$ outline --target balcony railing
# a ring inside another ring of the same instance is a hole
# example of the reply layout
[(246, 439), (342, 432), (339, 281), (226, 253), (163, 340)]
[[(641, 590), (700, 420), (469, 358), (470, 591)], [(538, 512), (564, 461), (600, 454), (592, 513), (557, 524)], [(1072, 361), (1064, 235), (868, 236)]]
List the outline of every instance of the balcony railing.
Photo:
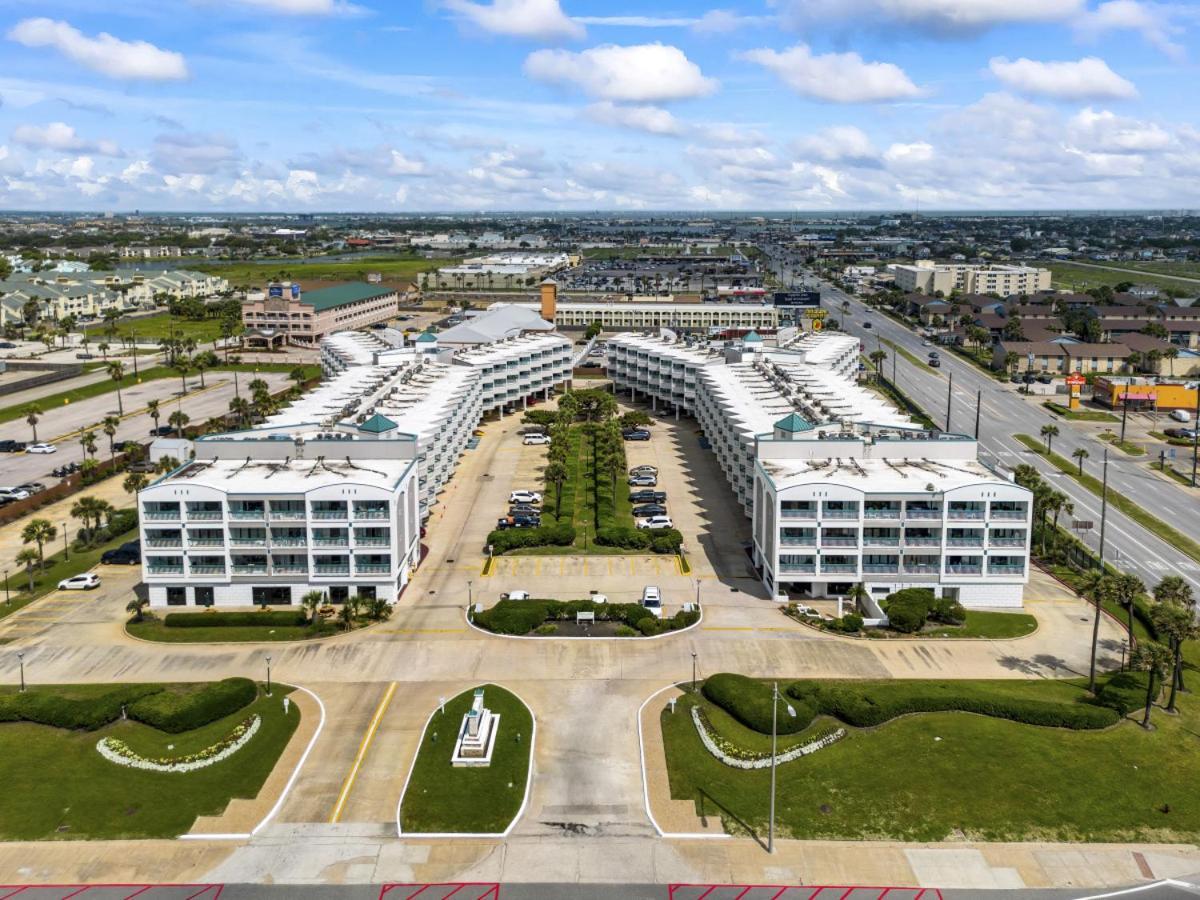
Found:
[(1024, 574), (1024, 565), (1000, 564), (989, 564), (989, 573), (994, 574)]
[(979, 565), (947, 565), (946, 568), (947, 573), (954, 574), (958, 574), (977, 575), (982, 574), (982, 567)]
[(204, 564), (190, 563), (190, 572), (193, 574), (224, 574), (225, 568), (223, 564)]
[(147, 538), (147, 546), (153, 548), (182, 548), (182, 538)]
[(274, 546), (292, 546), (301, 547), (307, 545), (307, 538), (302, 536), (289, 536), (281, 537), (271, 536), (271, 544)]
[(356, 572), (360, 574), (366, 573), (370, 574), (381, 573), (386, 573), (391, 571), (391, 565), (387, 563), (366, 563), (358, 562), (356, 565)]
[(179, 520), (181, 515), (179, 510), (163, 510), (146, 510), (144, 515), (147, 520), (155, 520), (159, 521), (166, 520)]
[(356, 544), (359, 546), (388, 546), (390, 543), (390, 539), (386, 537), (378, 537), (372, 536), (370, 537), (356, 537)]
[(998, 509), (992, 508), (991, 515), (992, 519), (1015, 520), (1025, 520), (1027, 513), (1023, 510)]
[(177, 564), (175, 565), (159, 565), (149, 566), (147, 570), (150, 575), (162, 575), (183, 574), (183, 564)]
[(942, 539), (938, 536), (905, 536), (904, 540), (905, 546), (940, 546)]
[(337, 538), (314, 538), (313, 541), (314, 546), (323, 547), (329, 547), (348, 546), (349, 542), (348, 537), (339, 537)]
[(312, 512), (311, 518), (320, 520), (341, 519), (347, 519), (348, 515), (345, 509), (339, 510), (318, 509)]
[(386, 519), (388, 515), (388, 509), (356, 509), (353, 516), (357, 519), (373, 519), (375, 520)]
[(260, 520), (266, 518), (266, 512), (262, 509), (230, 509), (230, 518), (242, 520)]
[(821, 567), (822, 573), (853, 573), (857, 571), (857, 566), (853, 564), (835, 564), (823, 563)]
[(782, 536), (779, 543), (783, 546), (816, 546), (816, 536), (811, 536), (804, 537), (800, 536)]
[(948, 518), (953, 519), (962, 519), (975, 520), (984, 518), (984, 510), (980, 509), (955, 509), (951, 508), (948, 513)]
[(305, 510), (301, 509), (291, 510), (278, 510), (272, 509), (270, 513), (270, 518), (276, 520), (302, 520), (306, 518)]
[(274, 574), (291, 574), (306, 573), (308, 569), (307, 565), (303, 563), (273, 563), (271, 568)]
[(314, 569), (315, 573), (319, 575), (349, 575), (349, 564), (334, 565), (326, 564), (317, 564)]
[(857, 539), (853, 537), (822, 537), (821, 542), (821, 547), (857, 547)]
[(267, 540), (265, 536), (261, 537), (230, 537), (229, 542), (230, 546), (246, 546), (259, 547), (266, 546)]
[(816, 569), (815, 564), (789, 564), (781, 563), (779, 566), (779, 573), (798, 574), (815, 574)]
[(1006, 547), (1024, 547), (1027, 540), (1023, 537), (999, 537), (993, 536), (989, 538), (989, 546)]
[(188, 510), (187, 514), (189, 520), (204, 521), (213, 521), (222, 519), (222, 512), (219, 510)]
[(198, 538), (189, 536), (188, 543), (189, 547), (224, 547), (224, 539), (219, 537), (217, 538)]
[(864, 546), (899, 546), (899, 537), (885, 536), (864, 536), (863, 540)]
[(856, 519), (860, 516), (857, 510), (837, 509), (828, 509), (823, 512), (823, 518), (828, 519)]
[(264, 562), (259, 564), (234, 564), (232, 567), (232, 573), (241, 575), (248, 574), (267, 574), (267, 566)]
[(781, 517), (791, 519), (806, 519), (810, 520), (816, 518), (816, 511), (811, 509), (792, 509), (784, 508), (781, 512)]
[(867, 508), (864, 512), (864, 517), (870, 519), (897, 519), (901, 517), (901, 510), (898, 508), (878, 509)]
[(959, 547), (964, 546), (983, 546), (983, 541), (982, 537), (949, 537), (947, 540), (947, 546)]
[(898, 564), (865, 564), (862, 566), (864, 573), (898, 573)]
[(938, 565), (924, 564), (904, 563), (904, 572), (914, 574), (935, 574), (939, 573), (940, 569)]
[(905, 511), (906, 518), (913, 519), (936, 519), (941, 518), (941, 511), (936, 509), (915, 508), (911, 508)]

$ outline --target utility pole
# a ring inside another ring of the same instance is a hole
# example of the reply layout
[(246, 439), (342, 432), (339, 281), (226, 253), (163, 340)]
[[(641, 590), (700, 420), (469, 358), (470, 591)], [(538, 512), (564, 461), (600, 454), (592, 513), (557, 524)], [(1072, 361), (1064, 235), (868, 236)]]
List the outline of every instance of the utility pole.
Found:
[(1193, 430), (1193, 461), (1191, 483), (1193, 487), (1197, 487), (1197, 454), (1200, 449), (1200, 384), (1197, 388), (1195, 412), (1191, 426)]
[(1122, 416), (1121, 423), (1120, 442), (1123, 444), (1125, 440), (1128, 406), (1128, 392), (1129, 385), (1127, 384), (1125, 390), (1122, 395)]
[(1107, 504), (1107, 480), (1108, 458), (1108, 450), (1105, 448), (1103, 460), (1102, 491), (1101, 521), (1100, 525), (1099, 548), (1099, 563), (1103, 572), (1104, 562), (1105, 539)]
[(977, 441), (979, 437), (980, 426), (982, 394), (982, 390), (980, 388), (977, 392), (977, 403), (974, 436)]
[(776, 682), (773, 687), (772, 743), (771, 750), (770, 808), (769, 819), (768, 853), (774, 853), (774, 837), (776, 790), (777, 725), (778, 688)]
[(945, 430), (948, 434), (951, 430), (951, 422), (953, 391), (953, 375), (950, 371), (949, 378), (947, 401), (947, 408)]

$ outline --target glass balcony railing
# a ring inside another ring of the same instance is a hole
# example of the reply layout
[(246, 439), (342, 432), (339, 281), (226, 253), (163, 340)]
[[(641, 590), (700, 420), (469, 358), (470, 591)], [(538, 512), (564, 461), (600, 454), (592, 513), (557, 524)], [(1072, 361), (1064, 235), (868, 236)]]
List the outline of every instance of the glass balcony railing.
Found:
[(385, 508), (379, 509), (369, 508), (371, 509), (355, 509), (354, 516), (357, 519), (371, 519), (375, 520), (386, 519), (389, 511)]
[(899, 536), (864, 536), (863, 540), (864, 546), (899, 546)]
[(936, 519), (941, 518), (941, 509), (915, 508), (908, 508), (905, 513), (906, 518), (913, 519)]
[(794, 563), (780, 563), (779, 568), (780, 573), (795, 574), (815, 574), (816, 569), (815, 564), (811, 563), (806, 564)]
[(310, 518), (318, 520), (345, 519), (349, 516), (345, 509), (336, 510), (326, 509), (314, 509)]
[(947, 573), (951, 574), (970, 575), (977, 575), (982, 574), (982, 565), (951, 565), (947, 564), (946, 569)]
[(906, 562), (904, 565), (904, 572), (908, 574), (936, 574), (940, 572), (940, 568), (937, 564), (915, 563), (910, 563)]
[(868, 519), (897, 519), (901, 517), (901, 511), (899, 507), (893, 508), (867, 508), (864, 512), (864, 517)]
[(903, 542), (908, 546), (940, 546), (941, 542), (941, 537), (937, 535), (920, 535), (912, 536), (906, 535)]
[(390, 564), (386, 563), (366, 563), (358, 562), (356, 565), (356, 572), (360, 574), (377, 574), (390, 572), (391, 568)]
[(178, 509), (171, 510), (157, 509), (149, 509), (144, 512), (144, 517), (148, 520), (179, 520), (181, 515)]
[(984, 509), (959, 509), (951, 508), (948, 512), (948, 518), (953, 519), (979, 520), (984, 518)]
[(301, 547), (307, 545), (307, 538), (303, 536), (271, 536), (271, 544), (274, 546), (290, 546)]
[(349, 564), (323, 564), (317, 563), (314, 569), (315, 573), (319, 575), (349, 575)]
[(893, 563), (891, 564), (864, 564), (862, 568), (865, 573), (879, 574), (880, 573), (894, 573), (898, 572), (898, 564)]
[(216, 510), (188, 510), (188, 519), (192, 521), (214, 521), (222, 519), (222, 512), (218, 509)]
[(990, 546), (999, 547), (1021, 547), (1025, 545), (1025, 538), (1021, 537), (1000, 537), (992, 536), (989, 540)]
[(276, 520), (302, 520), (306, 518), (306, 514), (304, 509), (272, 509), (270, 513), (270, 518)]
[(785, 536), (780, 537), (780, 544), (784, 546), (816, 546), (816, 536)]
[[(147, 538), (146, 543), (149, 548), (182, 548), (182, 538)], [(190, 542), (193, 544), (196, 542)]]
[(983, 537), (965, 537), (959, 536), (957, 537), (947, 537), (947, 546), (957, 547), (968, 546), (983, 546)]
[(821, 539), (821, 547), (856, 547), (858, 543), (856, 537), (831, 537), (823, 536)]
[(266, 518), (266, 513), (264, 509), (230, 509), (230, 518), (241, 520), (260, 520)]
[(1024, 520), (1026, 517), (1026, 510), (1002, 509), (993, 508), (990, 514), (992, 519), (1013, 520)]
[(853, 564), (838, 564), (822, 563), (821, 570), (823, 574), (853, 573), (857, 571), (857, 566)]
[(248, 574), (267, 574), (267, 567), (266, 563), (256, 563), (254, 564), (234, 564), (232, 567), (233, 574), (243, 575)]
[(206, 564), (190, 563), (190, 572), (193, 574), (224, 574), (225, 568), (223, 564)]
[(160, 564), (149, 564), (147, 570), (150, 575), (162, 575), (183, 574), (183, 567), (182, 563), (170, 564)]
[(782, 518), (795, 519), (816, 519), (816, 511), (812, 509), (794, 509), (784, 508), (781, 512)]
[(306, 563), (273, 563), (271, 567), (273, 574), (296, 574), (305, 573), (309, 570)]
[(319, 537), (312, 540), (313, 545), (319, 547), (333, 547), (348, 546), (349, 542), (348, 537)]
[(1019, 564), (990, 564), (988, 571), (992, 574), (1019, 575), (1024, 573), (1024, 566)]
[(822, 517), (826, 519), (857, 519), (859, 516), (857, 509), (842, 509), (827, 509), (822, 512)]
[(389, 537), (368, 536), (366, 537), (356, 537), (356, 544), (359, 546), (387, 546), (391, 543)]

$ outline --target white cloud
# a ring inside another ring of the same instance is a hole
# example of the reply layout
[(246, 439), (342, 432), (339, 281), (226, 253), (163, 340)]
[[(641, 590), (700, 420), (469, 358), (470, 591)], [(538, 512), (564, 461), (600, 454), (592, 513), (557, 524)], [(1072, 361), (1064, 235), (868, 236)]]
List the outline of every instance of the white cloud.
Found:
[(72, 126), (62, 122), (54, 122), (43, 126), (25, 124), (17, 126), (12, 133), (12, 140), (16, 143), (32, 149), (52, 150), (60, 152), (92, 152), (107, 156), (120, 156), (121, 152), (112, 140), (89, 141), (80, 137)]
[(581, 39), (587, 34), (585, 28), (564, 13), (558, 0), (493, 0), (489, 3), (472, 2), (468, 0), (442, 0), (443, 6), (457, 14), (464, 20), (489, 33), (507, 36), (541, 40)]
[(419, 175), (426, 173), (426, 166), (423, 160), (416, 158), (411, 158), (393, 148), (390, 152), (390, 163), (388, 170), (390, 174), (406, 176)]
[(525, 60), (524, 70), (529, 77), (546, 83), (575, 86), (592, 97), (621, 102), (658, 102), (691, 98), (712, 94), (717, 88), (719, 82), (703, 75), (700, 69), (677, 47), (655, 43), (629, 46), (603, 45), (576, 53), (563, 50), (538, 50)]
[(363, 8), (342, 0), (224, 0), (229, 4), (261, 9), (285, 15), (303, 16), (358, 15), (364, 12)]
[(738, 54), (739, 58), (761, 65), (771, 71), (796, 93), (822, 101), (841, 103), (867, 103), (892, 101), (920, 96), (922, 92), (901, 68), (891, 63), (867, 62), (857, 53), (831, 53), (814, 55), (808, 46), (802, 43), (782, 52), (767, 48), (751, 50)]
[(989, 68), (999, 81), (1011, 88), (1025, 94), (1046, 96), (1066, 100), (1106, 99), (1127, 99), (1137, 96), (1137, 89), (1132, 83), (1111, 70), (1105, 61), (1096, 57), (1085, 57), (1077, 61), (1037, 61), (1022, 57), (1011, 61), (1004, 57), (993, 57), (989, 63)]
[(778, 0), (784, 19), (796, 25), (835, 21), (859, 25), (866, 23), (897, 25), (947, 35), (974, 33), (1003, 24), (1063, 21), (1082, 12), (1085, 7), (1084, 0)]
[(188, 70), (182, 54), (161, 49), (145, 41), (125, 41), (103, 32), (94, 37), (87, 36), (66, 22), (42, 18), (23, 19), (7, 33), (8, 38), (28, 47), (52, 47), (78, 64), (108, 77), (117, 79), (159, 81), (184, 79), (188, 77)]
[(858, 127), (846, 125), (829, 127), (812, 135), (797, 140), (793, 146), (800, 157), (808, 159), (817, 159), (829, 162), (845, 162), (853, 165), (874, 164), (878, 158), (878, 153), (868, 136)]
[(1140, 33), (1147, 42), (1174, 58), (1181, 58), (1184, 54), (1183, 48), (1171, 38), (1183, 30), (1173, 22), (1173, 14), (1179, 10), (1174, 5), (1142, 2), (1138, 0), (1108, 0), (1099, 4), (1094, 10), (1086, 11), (1073, 22), (1080, 36), (1094, 39), (1112, 31), (1128, 30)]
[(883, 159), (890, 164), (901, 164), (926, 163), (933, 159), (935, 149), (927, 142), (915, 142), (913, 143), (894, 143), (883, 153)]
[(1173, 142), (1171, 135), (1157, 124), (1118, 116), (1107, 110), (1098, 111), (1088, 107), (1073, 116), (1068, 123), (1068, 136), (1070, 143), (1088, 150), (1110, 153), (1137, 153), (1167, 149)]
[(591, 104), (585, 111), (589, 118), (602, 124), (617, 126), (659, 135), (679, 135), (683, 129), (681, 124), (670, 111), (657, 106), (647, 105), (624, 106), (607, 101)]
[(166, 173), (209, 174), (225, 168), (238, 160), (240, 156), (236, 143), (225, 135), (187, 132), (166, 132), (155, 138), (154, 161), (157, 169)]

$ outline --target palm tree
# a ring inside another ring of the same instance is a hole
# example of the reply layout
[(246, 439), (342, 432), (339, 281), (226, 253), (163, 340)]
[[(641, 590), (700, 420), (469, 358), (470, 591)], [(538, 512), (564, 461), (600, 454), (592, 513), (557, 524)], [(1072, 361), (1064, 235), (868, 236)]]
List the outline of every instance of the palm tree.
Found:
[(229, 405), (229, 413), (235, 417), (235, 423), (240, 427), (246, 427), (252, 411), (249, 403), (245, 398), (235, 397), (230, 400)]
[(870, 353), (868, 357), (872, 363), (875, 369), (875, 381), (880, 380), (883, 362), (887, 359), (887, 352), (880, 349), (876, 349)]
[(32, 430), (33, 443), (38, 443), (37, 432), (37, 425), (43, 413), (42, 407), (36, 403), (32, 403), (25, 408), (26, 416), (26, 421)]
[(125, 370), (122, 362), (115, 360), (107, 363), (107, 370), (110, 378), (114, 381), (118, 403), (118, 414), (123, 416), (123, 404), (120, 386), (121, 382), (125, 375)]
[(1162, 353), (1163, 357), (1169, 360), (1170, 364), (1170, 376), (1174, 377), (1174, 361), (1179, 355), (1179, 348), (1173, 345), (1165, 349)]
[(1195, 604), (1191, 588), (1180, 575), (1167, 575), (1157, 584), (1153, 590), (1155, 600), (1160, 603), (1176, 603), (1185, 607), (1191, 611)]
[(1151, 726), (1151, 713), (1157, 682), (1164, 678), (1173, 661), (1173, 654), (1169, 648), (1160, 643), (1148, 641), (1139, 644), (1131, 659), (1133, 669), (1148, 672), (1144, 714), (1141, 725), (1148, 730)]
[(115, 436), (121, 420), (117, 417), (112, 415), (104, 417), (102, 425), (102, 429), (104, 433), (108, 438), (110, 443), (110, 456), (112, 464), (112, 471), (116, 472), (115, 453)]
[(1198, 628), (1193, 615), (1189, 610), (1175, 603), (1156, 604), (1151, 613), (1151, 618), (1156, 634), (1167, 638), (1167, 642), (1173, 656), (1171, 684), (1167, 708), (1168, 712), (1175, 713), (1177, 692), (1180, 685), (1179, 673), (1182, 671), (1183, 659), (1182, 655), (1184, 643), (1197, 636)]
[(79, 520), (83, 526), (81, 539), (90, 544), (99, 528), (102, 519), (112, 508), (111, 503), (91, 496), (83, 496), (73, 504), (70, 511), (72, 517)]
[(1042, 425), (1040, 432), (1041, 437), (1046, 441), (1046, 452), (1048, 456), (1051, 451), (1053, 438), (1059, 436), (1059, 430), (1057, 426), (1053, 424)]
[(159, 400), (155, 399), (147, 401), (147, 411), (154, 423), (156, 433), (159, 426), (159, 421), (161, 414), (159, 407)]
[(192, 367), (199, 373), (201, 386), (202, 390), (205, 387), (204, 372), (218, 363), (219, 361), (211, 351), (206, 351), (195, 356), (192, 361)]
[(1087, 449), (1080, 447), (1072, 451), (1072, 457), (1078, 461), (1078, 473), (1081, 478), (1083, 474), (1083, 466), (1084, 462), (1090, 455)]
[(101, 341), (97, 346), (102, 355), (102, 359), (107, 362), (107, 353), (110, 348), (110, 344), (106, 341)]
[(301, 603), (308, 616), (310, 624), (316, 624), (318, 617), (318, 611), (325, 601), (325, 594), (319, 590), (312, 590), (303, 595), (301, 599)]
[(149, 482), (147, 475), (139, 472), (135, 472), (127, 475), (123, 482), (123, 489), (128, 493), (135, 495), (146, 486)]
[(80, 437), (80, 443), (86, 454), (94, 458), (97, 449), (96, 444), (96, 433), (90, 430), (85, 430)]
[(187, 389), (186, 377), (192, 366), (192, 362), (186, 355), (182, 355), (177, 356), (173, 364), (173, 368), (177, 371), (181, 379), (181, 393), (186, 395)]
[(561, 495), (563, 485), (569, 473), (563, 463), (558, 461), (550, 461), (544, 469), (544, 477), (547, 483), (554, 485), (555, 491), (555, 517), (558, 518), (561, 514)]
[(1095, 607), (1091, 648), (1089, 679), (1089, 691), (1095, 695), (1096, 689), (1096, 661), (1098, 642), (1099, 624), (1103, 603), (1112, 596), (1113, 588), (1110, 575), (1102, 568), (1091, 571), (1087, 577), (1087, 583), (1082, 593), (1092, 601)]
[(142, 622), (144, 618), (144, 608), (149, 600), (142, 597), (135, 595), (134, 599), (130, 600), (126, 607), (126, 611), (133, 614), (133, 622), (138, 623)]
[(292, 369), (288, 377), (293, 383), (298, 394), (303, 385), (308, 379), (307, 373), (303, 367), (297, 366)]
[(171, 413), (168, 419), (168, 424), (176, 430), (179, 438), (183, 438), (183, 429), (187, 426), (190, 421), (190, 416), (178, 410)]
[(1145, 585), (1137, 576), (1123, 572), (1113, 577), (1114, 593), (1115, 599), (1126, 609), (1129, 640), (1133, 642), (1133, 621), (1136, 598), (1145, 591)]
[(18, 552), (15, 558), (15, 564), (24, 566), (29, 580), (29, 592), (32, 593), (35, 587), (33, 574), (34, 566), (39, 564), (39, 556), (38, 551), (32, 548), (26, 548)]
[(1014, 351), (1009, 351), (1005, 354), (1004, 363), (1005, 368), (1011, 375), (1016, 374), (1016, 369), (1019, 364), (1021, 358), (1019, 354)]
[(38, 518), (32, 520), (26, 524), (22, 531), (22, 542), (26, 544), (36, 543), (39, 568), (45, 570), (44, 545), (48, 542), (54, 540), (57, 535), (57, 528), (47, 519)]

